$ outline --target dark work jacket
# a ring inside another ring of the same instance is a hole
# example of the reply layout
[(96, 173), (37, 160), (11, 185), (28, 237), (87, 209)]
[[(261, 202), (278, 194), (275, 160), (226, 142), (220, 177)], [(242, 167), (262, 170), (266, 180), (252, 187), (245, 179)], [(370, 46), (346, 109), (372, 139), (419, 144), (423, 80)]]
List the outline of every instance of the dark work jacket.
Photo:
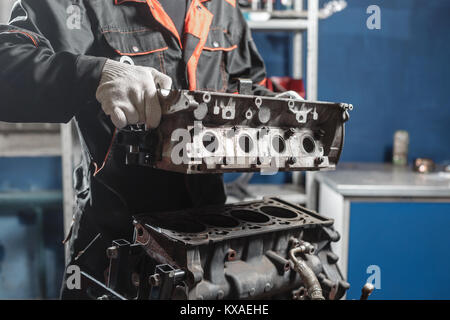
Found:
[[(200, 175), (190, 176), (146, 168), (125, 166), (123, 150), (113, 143), (114, 128), (109, 118), (103, 113), (95, 95), (106, 58), (155, 68), (171, 77), (175, 88), (237, 92), (237, 78), (249, 78), (254, 81), (254, 94), (271, 95), (263, 86), (266, 74), (263, 62), (255, 47), (251, 34), (235, 0), (191, 0), (188, 4), (184, 33), (180, 36), (157, 0), (23, 0), (15, 4), (9, 25), (0, 25), (0, 120), (10, 122), (38, 122), (65, 123), (75, 117), (83, 144), (84, 162), (74, 173), (79, 212), (91, 211), (90, 222), (93, 234), (99, 231), (113, 238), (131, 238), (131, 216), (138, 213), (173, 210), (196, 206), (223, 203), (225, 199), (222, 177), (218, 175)], [(106, 161), (104, 168), (94, 177), (92, 173)]]

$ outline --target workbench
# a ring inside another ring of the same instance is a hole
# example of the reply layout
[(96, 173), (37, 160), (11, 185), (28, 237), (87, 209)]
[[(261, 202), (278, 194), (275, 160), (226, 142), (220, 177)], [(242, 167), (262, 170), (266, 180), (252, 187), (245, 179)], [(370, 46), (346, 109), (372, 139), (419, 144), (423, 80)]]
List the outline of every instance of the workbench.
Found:
[(341, 240), (334, 244), (334, 251), (340, 256), (339, 265), (351, 286), (346, 298), (357, 299), (360, 295), (361, 287), (367, 282), (378, 283), (371, 299), (450, 299), (450, 293), (447, 287), (450, 282), (450, 251), (448, 247), (450, 243), (450, 173), (438, 172), (427, 174), (416, 173), (409, 167), (398, 167), (388, 164), (347, 164), (338, 165), (337, 171), (315, 173), (312, 177), (313, 181), (313, 192), (309, 193), (311, 207), (318, 210), (320, 214), (335, 219), (335, 227), (341, 235)]

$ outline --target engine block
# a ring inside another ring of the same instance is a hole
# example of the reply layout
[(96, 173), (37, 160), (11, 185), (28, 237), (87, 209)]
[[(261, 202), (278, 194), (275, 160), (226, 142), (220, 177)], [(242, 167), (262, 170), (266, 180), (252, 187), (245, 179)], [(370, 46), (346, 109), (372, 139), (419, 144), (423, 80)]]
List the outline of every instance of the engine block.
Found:
[(179, 90), (163, 91), (159, 90), (159, 98), (162, 108), (162, 122), (156, 130), (147, 131), (141, 126), (133, 126), (119, 132), (119, 143), (127, 147), (127, 163), (148, 166), (161, 169), (185, 173), (206, 173), (252, 171), (266, 172), (333, 169), (338, 161), (342, 150), (344, 138), (344, 124), (349, 118), (349, 112), (354, 106), (343, 103), (315, 102), (281, 98), (212, 92)]
[[(86, 274), (84, 278), (93, 298), (142, 299), (181, 299), (185, 300), (222, 299), (341, 299), (349, 287), (337, 265), (338, 257), (331, 251), (331, 243), (339, 240), (340, 236), (333, 228), (333, 221), (303, 207), (274, 198), (266, 198), (260, 201), (134, 216), (135, 237), (133, 243), (118, 238), (107, 251), (110, 265), (105, 286)], [(345, 123), (353, 106), (349, 104), (298, 100), (292, 98), (255, 96), (250, 94), (251, 83), (241, 81), (240, 94), (179, 90), (158, 90), (163, 119), (157, 129), (148, 130), (142, 125), (131, 126), (117, 132), (117, 142), (126, 148), (126, 163), (188, 174), (205, 173), (250, 172), (275, 173), (279, 171), (322, 170), (334, 169), (339, 160), (344, 142)]]
[(268, 298), (291, 299), (340, 299), (349, 287), (348, 283), (344, 281), (336, 263), (338, 259), (331, 250), (330, 243), (339, 240), (339, 235), (332, 227), (332, 221), (302, 207), (288, 203), (276, 198), (265, 198), (264, 200), (230, 205), (157, 214), (135, 216), (135, 243), (131, 244), (123, 240), (115, 241), (112, 247), (108, 249), (110, 258), (109, 288), (130, 299), (186, 299), (190, 300), (215, 299), (261, 299)]

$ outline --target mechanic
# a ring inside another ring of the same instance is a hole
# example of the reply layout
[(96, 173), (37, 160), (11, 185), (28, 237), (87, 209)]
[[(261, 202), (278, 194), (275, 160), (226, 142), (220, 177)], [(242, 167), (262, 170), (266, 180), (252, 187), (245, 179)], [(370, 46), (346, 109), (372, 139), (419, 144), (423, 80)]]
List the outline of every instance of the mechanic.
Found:
[[(105, 252), (115, 238), (132, 241), (133, 233), (132, 218), (134, 214), (176, 210), (213, 204), (223, 204), (226, 199), (221, 175), (188, 175), (125, 165), (125, 151), (115, 145), (115, 130), (131, 124), (146, 124), (149, 129), (157, 127), (161, 119), (161, 111), (156, 92), (156, 87), (227, 92), (237, 92), (238, 77), (253, 80), (253, 93), (259, 95), (274, 95), (263, 86), (266, 75), (264, 66), (236, 0), (103, 0), (99, 1), (75, 0), (22, 0), (15, 4), (9, 25), (0, 25), (0, 120), (10, 122), (31, 122), (66, 123), (74, 118), (82, 142), (83, 161), (75, 170), (76, 207), (73, 224), (68, 238), (70, 247), (70, 264), (75, 264), (104, 283), (108, 263)], [(76, 290), (68, 290), (63, 282), (62, 298), (85, 298)]]

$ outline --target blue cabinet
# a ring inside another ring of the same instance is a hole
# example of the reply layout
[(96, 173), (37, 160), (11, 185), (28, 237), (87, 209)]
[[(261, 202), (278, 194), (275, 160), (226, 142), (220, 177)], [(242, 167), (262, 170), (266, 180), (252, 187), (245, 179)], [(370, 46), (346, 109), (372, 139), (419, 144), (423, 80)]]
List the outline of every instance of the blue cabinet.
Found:
[(450, 299), (450, 275), (448, 271), (450, 267), (450, 175), (445, 173), (436, 173), (425, 175), (413, 172), (408, 168), (397, 168), (390, 165), (376, 164), (344, 164), (339, 166), (335, 172), (318, 173), (314, 175), (318, 213), (335, 219), (335, 227), (341, 235), (341, 240), (332, 246), (340, 258), (338, 263), (351, 286), (346, 299), (359, 299), (362, 286), (369, 281), (376, 287), (370, 299)]
[(348, 281), (352, 285), (347, 295), (348, 299), (358, 299), (361, 293), (361, 288), (370, 276), (378, 272), (380, 288), (375, 290), (370, 299), (450, 299), (450, 292), (448, 288), (450, 281), (450, 218), (450, 203), (398, 202), (351, 202), (350, 207), (350, 227), (348, 257)]

